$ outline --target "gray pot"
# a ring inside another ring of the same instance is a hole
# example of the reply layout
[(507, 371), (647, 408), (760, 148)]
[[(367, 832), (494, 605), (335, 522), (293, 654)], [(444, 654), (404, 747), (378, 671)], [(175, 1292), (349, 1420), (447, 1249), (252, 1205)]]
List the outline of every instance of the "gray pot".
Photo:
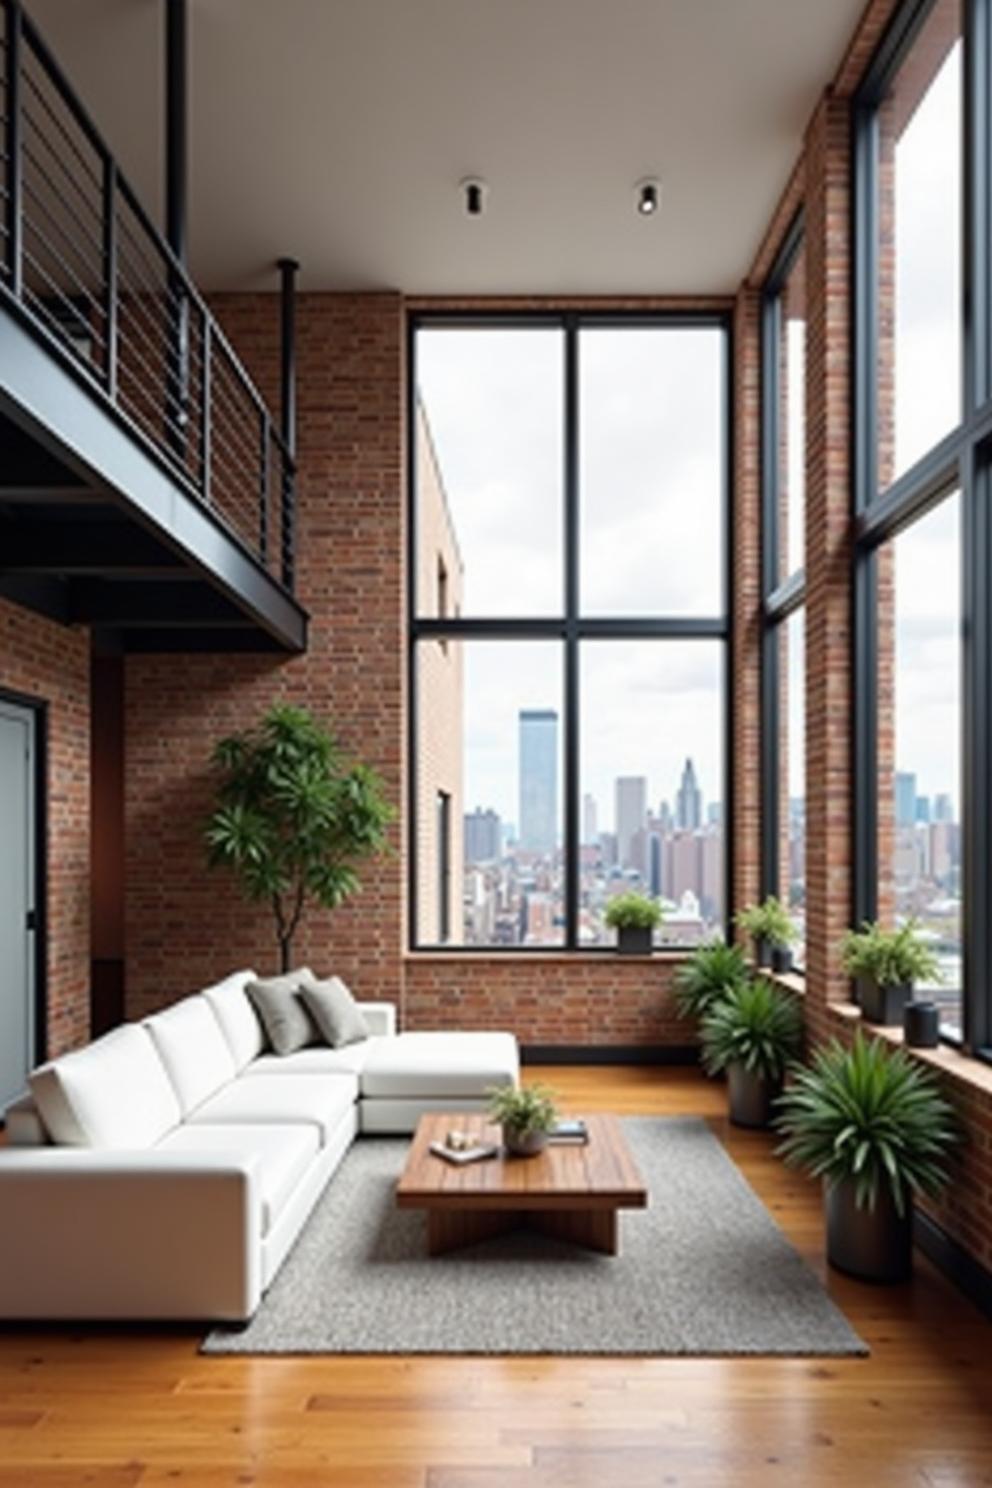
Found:
[(753, 943), (756, 966), (760, 969), (770, 969), (772, 965), (772, 942), (762, 938), (754, 938)]
[(773, 971), (778, 974), (787, 974), (791, 972), (793, 965), (793, 953), (790, 946), (773, 945), (771, 954)]
[(834, 1267), (862, 1280), (885, 1283), (905, 1281), (912, 1272), (912, 1204), (907, 1200), (905, 1216), (900, 1217), (887, 1187), (880, 1192), (874, 1209), (857, 1208), (854, 1180), (846, 1179), (833, 1186), (825, 1186), (825, 1199), (828, 1261)]
[(769, 1125), (773, 1111), (773, 1102), (781, 1090), (781, 1080), (770, 1080), (758, 1074), (748, 1071), (743, 1064), (733, 1063), (727, 1069), (730, 1120), (736, 1125), (754, 1128), (763, 1128)]
[(868, 978), (858, 978), (858, 999), (864, 1017), (867, 1021), (881, 1025), (902, 1025), (905, 1006), (912, 998), (912, 984), (887, 985), (883, 986)]
[(652, 951), (653, 932), (650, 927), (624, 926), (618, 929), (617, 949), (620, 954), (643, 955), (650, 955)]
[(515, 1128), (503, 1123), (502, 1130), (503, 1142), (508, 1153), (517, 1156), (536, 1156), (546, 1148), (548, 1141), (548, 1133), (544, 1131), (528, 1132), (522, 1132)]

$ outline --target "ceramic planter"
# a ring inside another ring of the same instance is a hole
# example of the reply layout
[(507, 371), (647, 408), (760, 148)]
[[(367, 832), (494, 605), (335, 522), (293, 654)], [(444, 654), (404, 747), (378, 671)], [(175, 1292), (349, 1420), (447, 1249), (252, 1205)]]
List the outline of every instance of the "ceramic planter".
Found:
[(524, 1132), (507, 1124), (503, 1124), (502, 1129), (503, 1142), (508, 1153), (517, 1156), (536, 1156), (546, 1148), (548, 1141), (548, 1135), (546, 1131)]
[(772, 964), (772, 943), (764, 939), (754, 938), (753, 943), (756, 966), (760, 969), (770, 969)]
[(775, 973), (784, 974), (791, 972), (793, 965), (793, 953), (790, 946), (774, 945), (771, 953), (772, 969)]
[(650, 955), (652, 951), (652, 931), (650, 927), (624, 926), (618, 928), (617, 950), (620, 954), (639, 955)]
[(900, 1217), (888, 1189), (880, 1192), (874, 1209), (860, 1208), (855, 1204), (855, 1185), (853, 1179), (846, 1179), (825, 1190), (827, 1242), (827, 1259), (832, 1266), (862, 1280), (886, 1283), (903, 1281), (910, 1276), (912, 1268), (912, 1206), (908, 1201), (905, 1215)]
[(781, 1081), (768, 1079), (759, 1074), (748, 1071), (743, 1064), (735, 1063), (728, 1066), (727, 1073), (730, 1120), (736, 1125), (753, 1128), (763, 1128), (769, 1125), (773, 1112), (773, 1102), (781, 1090)]
[(907, 1046), (917, 1048), (936, 1048), (939, 1044), (939, 1009), (935, 1003), (927, 1001), (910, 1001), (905, 1005), (903, 1021), (905, 1042)]
[(864, 1018), (870, 1022), (881, 1025), (902, 1025), (905, 1005), (912, 999), (912, 984), (902, 984), (881, 986), (868, 978), (858, 978), (858, 998)]

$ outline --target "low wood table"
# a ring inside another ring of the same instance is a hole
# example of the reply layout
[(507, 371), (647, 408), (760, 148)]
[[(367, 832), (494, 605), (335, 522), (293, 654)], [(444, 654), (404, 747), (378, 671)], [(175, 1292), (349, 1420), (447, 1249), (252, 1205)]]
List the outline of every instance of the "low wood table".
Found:
[(588, 1144), (553, 1144), (533, 1158), (504, 1155), (461, 1166), (450, 1163), (430, 1152), (430, 1143), (442, 1140), (453, 1126), (481, 1140), (500, 1142), (500, 1131), (482, 1115), (432, 1113), (421, 1117), (395, 1194), (399, 1207), (424, 1209), (427, 1213), (429, 1254), (438, 1255), (525, 1225), (592, 1250), (611, 1255), (618, 1254), (618, 1210), (647, 1207), (647, 1193), (616, 1117), (602, 1115), (585, 1118), (589, 1133)]

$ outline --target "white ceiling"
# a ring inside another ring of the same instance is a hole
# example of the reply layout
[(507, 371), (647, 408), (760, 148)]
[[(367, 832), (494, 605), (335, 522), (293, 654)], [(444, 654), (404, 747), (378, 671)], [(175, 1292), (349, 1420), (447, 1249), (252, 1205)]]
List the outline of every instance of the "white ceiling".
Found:
[[(191, 0), (191, 255), (194, 273), (204, 288), (274, 286), (271, 263), (284, 253), (303, 260), (302, 288), (398, 288), (410, 293), (718, 293), (734, 289), (747, 268), (798, 153), (802, 131), (821, 88), (831, 79), (864, 0), (309, 0)], [(163, 0), (28, 0), (28, 5), (143, 199), (157, 213), (161, 198)], [(457, 182), (476, 172), (490, 184), (488, 211), (480, 220), (465, 217)], [(635, 181), (656, 174), (663, 182), (662, 212), (651, 220), (633, 210)]]

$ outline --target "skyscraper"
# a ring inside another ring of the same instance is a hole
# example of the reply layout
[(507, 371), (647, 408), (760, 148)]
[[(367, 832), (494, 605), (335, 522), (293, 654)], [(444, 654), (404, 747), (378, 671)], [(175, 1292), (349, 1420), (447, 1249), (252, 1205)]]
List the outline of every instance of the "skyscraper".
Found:
[(558, 716), (556, 710), (521, 710), (519, 714), (519, 845), (525, 851), (548, 854), (554, 853), (557, 838)]
[(703, 808), (702, 793), (697, 783), (694, 766), (691, 758), (687, 758), (676, 797), (676, 824), (679, 829), (695, 831), (702, 825)]
[(615, 822), (617, 838), (618, 862), (621, 869), (633, 868), (646, 877), (647, 778), (643, 777), (618, 777), (615, 782)]
[(899, 771), (895, 774), (894, 786), (895, 796), (895, 827), (912, 827), (915, 821), (917, 792), (916, 785), (917, 779), (915, 773)]
[(954, 821), (954, 810), (951, 796), (947, 793), (940, 793), (935, 797), (933, 820), (938, 823), (950, 823)]
[(596, 844), (598, 836), (598, 815), (596, 799), (592, 794), (588, 793), (583, 795), (582, 812), (582, 846), (592, 846)]
[(499, 815), (492, 808), (485, 810), (478, 806), (473, 812), (464, 814), (464, 848), (465, 862), (471, 864), (497, 861), (501, 855), (501, 844), (502, 828)]

